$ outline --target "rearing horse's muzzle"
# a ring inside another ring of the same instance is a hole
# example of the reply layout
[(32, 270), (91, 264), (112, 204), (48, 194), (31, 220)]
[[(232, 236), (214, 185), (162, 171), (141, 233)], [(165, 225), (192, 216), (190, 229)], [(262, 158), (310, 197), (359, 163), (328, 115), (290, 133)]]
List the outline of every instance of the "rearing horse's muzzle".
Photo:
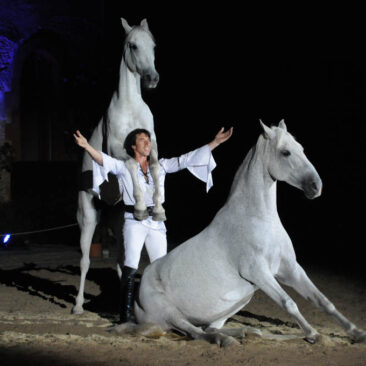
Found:
[(158, 73), (155, 71), (149, 71), (144, 73), (143, 74), (143, 78), (142, 76), (143, 82), (145, 87), (150, 88), (154, 88), (156, 87), (158, 83), (160, 78)]

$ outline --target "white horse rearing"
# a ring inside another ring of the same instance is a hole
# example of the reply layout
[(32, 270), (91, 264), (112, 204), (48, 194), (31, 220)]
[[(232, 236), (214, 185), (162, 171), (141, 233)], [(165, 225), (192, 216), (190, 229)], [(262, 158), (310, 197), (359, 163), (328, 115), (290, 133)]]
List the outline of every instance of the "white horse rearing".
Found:
[[(126, 38), (124, 44), (123, 55), (120, 67), (119, 84), (118, 89), (113, 95), (105, 117), (99, 123), (93, 132), (89, 142), (95, 149), (102, 150), (103, 143), (106, 144), (108, 154), (116, 158), (126, 161), (127, 166), (131, 173), (134, 186), (135, 209), (134, 216), (140, 220), (148, 218), (148, 214), (142, 193), (137, 180), (137, 162), (129, 156), (124, 148), (124, 141), (129, 132), (137, 128), (143, 128), (151, 132), (151, 141), (150, 170), (155, 183), (153, 219), (159, 221), (165, 221), (165, 213), (161, 203), (162, 198), (159, 186), (159, 168), (156, 138), (154, 128), (153, 116), (149, 108), (142, 98), (140, 85), (142, 81), (147, 88), (155, 88), (159, 80), (159, 76), (155, 69), (155, 57), (154, 53), (155, 41), (149, 29), (146, 19), (142, 20), (139, 26), (130, 27), (126, 20), (122, 18), (122, 25), (126, 33)], [(90, 265), (89, 254), (91, 242), (99, 216), (93, 202), (94, 194), (90, 191), (79, 191), (77, 218), (81, 232), (80, 242), (82, 253), (80, 265), (81, 269), (81, 275), (79, 291), (76, 300), (76, 304), (73, 309), (73, 313), (78, 314), (83, 312), (85, 278)], [(92, 160), (86, 151), (83, 158), (82, 171), (84, 172), (92, 170)], [(103, 141), (106, 137), (103, 131), (107, 128), (107, 140)]]
[[(236, 174), (227, 202), (219, 211), (209, 226), (200, 233), (147, 267), (142, 278), (138, 299), (135, 304), (135, 311), (138, 323), (153, 323), (161, 326), (164, 330), (173, 329), (186, 333), (196, 339), (202, 339), (225, 346), (236, 340), (231, 336), (243, 336), (243, 329), (234, 328), (220, 329), (229, 317), (235, 314), (249, 302), (257, 289), (261, 289), (286, 311), (294, 317), (305, 334), (305, 339), (312, 343), (316, 342), (319, 335), (304, 318), (299, 311), (297, 305), (283, 289), (278, 282), (292, 287), (304, 297), (334, 317), (354, 341), (365, 341), (366, 333), (358, 328), (341, 314), (335, 307), (313, 284), (297, 261), (292, 243), (280, 220), (277, 210), (276, 199), (277, 180), (286, 182), (304, 191), (307, 198), (313, 199), (321, 194), (322, 182), (316, 170), (306, 157), (301, 146), (287, 131), (284, 120), (278, 126), (270, 128), (261, 123), (264, 132), (250, 151)], [(124, 331), (123, 325), (116, 326), (116, 331)]]

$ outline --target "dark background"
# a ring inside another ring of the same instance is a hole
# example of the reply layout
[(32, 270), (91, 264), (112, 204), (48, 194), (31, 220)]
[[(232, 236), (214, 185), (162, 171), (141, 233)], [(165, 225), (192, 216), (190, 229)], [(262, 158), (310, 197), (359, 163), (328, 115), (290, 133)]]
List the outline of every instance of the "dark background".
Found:
[[(160, 9), (146, 9), (141, 5), (133, 7), (121, 1), (106, 1), (104, 5), (103, 42), (96, 44), (102, 54), (103, 63), (95, 87), (84, 102), (82, 93), (77, 95), (83, 105), (97, 105), (89, 126), (75, 124), (72, 128), (80, 128), (88, 135), (101, 117), (117, 84), (124, 35), (120, 20), (121, 15), (133, 26), (146, 17), (157, 43), (156, 56), (156, 68), (160, 75), (160, 82), (156, 90), (143, 92), (144, 99), (150, 107), (154, 116), (160, 157), (171, 157), (189, 151), (210, 141), (221, 127), (235, 127), (232, 139), (213, 152), (218, 165), (213, 174), (214, 186), (207, 195), (203, 183), (193, 178), (185, 171), (166, 177), (166, 202), (168, 239), (171, 248), (201, 231), (212, 219), (217, 211), (225, 202), (236, 170), (260, 134), (259, 118), (269, 125), (276, 124), (284, 117), (288, 129), (305, 148), (305, 152), (320, 174), (324, 185), (322, 197), (312, 201), (306, 199), (301, 191), (282, 183), (278, 183), (278, 209), (283, 223), (293, 241), (300, 263), (311, 263), (354, 271), (363, 268), (363, 237), (365, 193), (362, 186), (365, 157), (364, 151), (365, 121), (365, 58), (362, 52), (362, 31), (354, 15), (343, 14), (336, 18), (329, 13), (291, 9), (251, 9), (219, 6), (199, 10), (187, 4), (171, 3)], [(76, 183), (69, 179), (67, 190), (76, 194)], [(72, 233), (72, 242), (78, 245), (78, 232)], [(78, 155), (76, 166), (81, 160), (81, 151)]]
[[(166, 177), (166, 200), (168, 237), (172, 243), (180, 242), (197, 233), (208, 224), (226, 200), (234, 174), (248, 151), (255, 143), (260, 132), (259, 117), (267, 124), (277, 124), (283, 117), (290, 131), (304, 147), (307, 155), (317, 169), (324, 182), (323, 196), (310, 202), (300, 191), (283, 183), (278, 184), (278, 205), (280, 216), (293, 241), (300, 262), (325, 264), (338, 269), (345, 267), (353, 270), (362, 265), (364, 193), (361, 184), (365, 155), (363, 150), (365, 131), (365, 60), (360, 47), (360, 34), (356, 24), (344, 23), (347, 15), (343, 13), (343, 22), (331, 22), (332, 17), (312, 16), (304, 19), (298, 14), (281, 14), (279, 9), (270, 15), (270, 9), (244, 12), (238, 9), (218, 8), (211, 12), (198, 13), (178, 7), (167, 16), (130, 12), (122, 5), (114, 5), (112, 13), (123, 15), (130, 23), (136, 24), (145, 16), (157, 41), (156, 66), (161, 78), (158, 88), (152, 93), (145, 93), (145, 99), (153, 111), (161, 156), (174, 156), (209, 141), (221, 126), (234, 126), (234, 135), (228, 143), (219, 147), (214, 153), (218, 166), (213, 174), (214, 186), (207, 196), (204, 192), (204, 185), (184, 172)], [(117, 44), (120, 31), (119, 19), (111, 17), (105, 29), (111, 41), (110, 46)]]

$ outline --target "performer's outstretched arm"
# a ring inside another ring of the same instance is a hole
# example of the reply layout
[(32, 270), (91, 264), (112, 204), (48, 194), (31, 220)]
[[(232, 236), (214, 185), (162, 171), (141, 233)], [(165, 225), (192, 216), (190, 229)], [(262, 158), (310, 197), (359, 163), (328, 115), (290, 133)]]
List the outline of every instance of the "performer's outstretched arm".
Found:
[(92, 159), (100, 165), (103, 166), (103, 160), (102, 155), (99, 151), (95, 149), (90, 145), (85, 137), (81, 134), (79, 130), (77, 130), (75, 135), (74, 133), (73, 135), (77, 144), (78, 145), (83, 148), (88, 152)]
[(225, 132), (224, 131), (224, 127), (222, 127), (215, 137), (213, 141), (212, 141), (207, 145), (209, 146), (211, 151), (212, 151), (218, 146), (229, 139), (231, 136), (233, 132), (233, 127), (230, 128), (230, 129)]
[(234, 128), (231, 128), (225, 133), (223, 127), (211, 142), (195, 150), (175, 158), (165, 159), (159, 159), (160, 165), (166, 173), (173, 173), (186, 168), (196, 177), (206, 183), (206, 187), (207, 191), (211, 188), (213, 184), (211, 172), (217, 166), (212, 155), (212, 150), (214, 149), (222, 143), (226, 141), (231, 137)]

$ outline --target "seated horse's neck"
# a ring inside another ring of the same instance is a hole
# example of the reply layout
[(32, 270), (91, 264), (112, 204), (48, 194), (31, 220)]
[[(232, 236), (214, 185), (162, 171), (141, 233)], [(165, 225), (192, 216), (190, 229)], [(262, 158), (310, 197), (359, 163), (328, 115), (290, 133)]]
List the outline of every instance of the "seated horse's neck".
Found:
[(245, 211), (245, 213), (250, 215), (269, 214), (277, 213), (276, 194), (276, 184), (270, 176), (267, 170), (264, 152), (263, 148), (257, 144), (257, 146), (252, 148), (245, 159), (234, 180), (230, 195), (228, 202), (231, 206), (238, 206), (240, 211)]

